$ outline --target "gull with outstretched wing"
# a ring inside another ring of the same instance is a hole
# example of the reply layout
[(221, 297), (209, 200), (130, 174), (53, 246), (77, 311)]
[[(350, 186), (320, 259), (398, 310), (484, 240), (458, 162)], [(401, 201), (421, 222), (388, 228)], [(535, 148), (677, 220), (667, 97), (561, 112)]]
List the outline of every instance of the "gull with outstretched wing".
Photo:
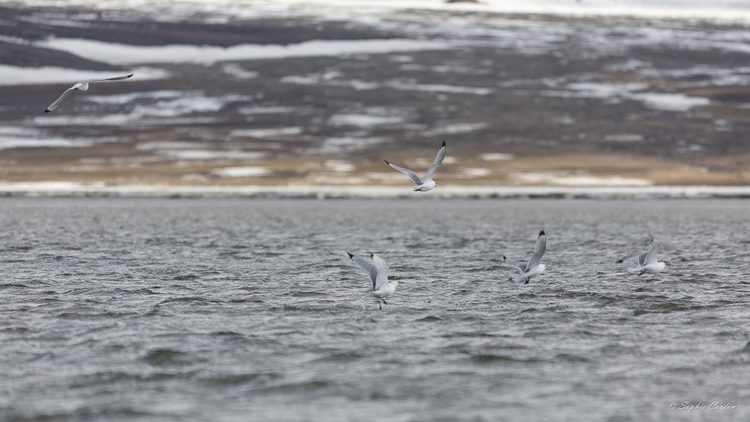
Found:
[(68, 96), (75, 90), (82, 91), (86, 92), (89, 88), (89, 84), (92, 83), (110, 81), (117, 81), (127, 79), (133, 76), (133, 74), (128, 75), (109, 78), (94, 79), (90, 80), (76, 83), (70, 88), (63, 92), (60, 97), (51, 104), (45, 111), (46, 114), (56, 109), (65, 99)]
[(517, 283), (523, 281), (526, 285), (532, 277), (542, 274), (547, 268), (544, 264), (541, 264), (541, 259), (546, 250), (546, 235), (543, 229), (541, 230), (535, 245), (534, 252), (532, 256), (527, 263), (511, 260), (504, 256), (503, 255), (503, 260), (509, 264), (513, 265), (521, 271), (521, 275), (510, 279)]
[(650, 247), (647, 252), (637, 253), (623, 258), (617, 261), (618, 264), (637, 257), (638, 267), (627, 268), (628, 272), (638, 272), (639, 277), (645, 273), (658, 274), (666, 267), (666, 264), (662, 262), (658, 262), (657, 254), (660, 248), (660, 243), (652, 238), (650, 242)]
[(367, 295), (377, 297), (380, 309), (382, 309), (381, 300), (385, 305), (387, 303), (384, 298), (393, 294), (399, 283), (396, 281), (388, 281), (387, 277), (388, 275), (389, 267), (385, 260), (372, 253), (370, 254), (372, 263), (360, 257), (347, 253), (352, 261), (366, 272), (372, 284), (372, 291)]
[(413, 190), (422, 192), (431, 190), (437, 186), (435, 182), (431, 179), (436, 171), (441, 164), (445, 156), (446, 150), (446, 144), (444, 141), (441, 147), (437, 154), (435, 160), (426, 173), (424, 178), (420, 178), (415, 172), (395, 165), (385, 160), (386, 163), (391, 167), (405, 174), (414, 182), (416, 186)]

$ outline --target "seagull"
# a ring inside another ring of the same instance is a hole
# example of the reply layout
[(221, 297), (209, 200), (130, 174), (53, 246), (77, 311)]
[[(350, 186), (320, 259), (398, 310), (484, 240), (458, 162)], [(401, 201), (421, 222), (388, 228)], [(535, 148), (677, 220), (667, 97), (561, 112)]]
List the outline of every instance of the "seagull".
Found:
[(385, 160), (386, 163), (391, 167), (405, 174), (417, 185), (413, 190), (422, 192), (431, 190), (436, 187), (436, 183), (432, 179), (434, 174), (444, 159), (446, 151), (446, 144), (443, 142), (434, 162), (430, 167), (425, 175), (424, 179), (421, 179), (417, 174), (412, 171), (395, 165)]
[(666, 264), (662, 262), (658, 262), (657, 254), (660, 247), (659, 242), (652, 238), (650, 242), (650, 249), (646, 252), (634, 254), (623, 258), (617, 261), (618, 264), (637, 257), (638, 265), (637, 267), (627, 268), (628, 272), (639, 272), (639, 276), (645, 273), (659, 274), (666, 266)]
[(71, 94), (73, 90), (86, 91), (89, 89), (89, 84), (95, 82), (114, 81), (127, 79), (133, 76), (133, 74), (121, 76), (111, 78), (95, 79), (90, 80), (76, 83), (72, 87), (67, 89), (62, 95), (45, 110), (45, 113), (48, 113), (56, 109), (64, 100), (67, 96)]
[(394, 293), (399, 283), (395, 281), (389, 282), (387, 278), (389, 267), (385, 260), (372, 253), (370, 255), (374, 265), (363, 259), (355, 256), (347, 252), (351, 260), (361, 268), (366, 271), (372, 283), (372, 291), (367, 295), (377, 297), (380, 309), (383, 309), (380, 303), (381, 299), (385, 305), (387, 303), (384, 298)]
[(504, 261), (518, 268), (522, 273), (522, 275), (510, 279), (517, 283), (523, 281), (527, 284), (532, 277), (542, 274), (547, 268), (544, 264), (541, 264), (541, 259), (545, 252), (546, 248), (546, 235), (543, 229), (541, 230), (535, 245), (534, 253), (527, 264), (511, 260), (504, 256), (503, 257)]

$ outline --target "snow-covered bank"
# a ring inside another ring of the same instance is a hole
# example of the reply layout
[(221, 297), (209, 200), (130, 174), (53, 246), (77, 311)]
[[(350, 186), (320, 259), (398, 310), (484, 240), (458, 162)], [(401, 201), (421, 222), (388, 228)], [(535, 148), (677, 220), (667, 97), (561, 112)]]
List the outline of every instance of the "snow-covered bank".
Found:
[(0, 196), (112, 196), (135, 197), (247, 197), (270, 198), (306, 198), (329, 199), (364, 198), (437, 199), (447, 199), (540, 198), (620, 199), (724, 198), (750, 198), (750, 186), (659, 186), (585, 187), (563, 186), (443, 186), (428, 193), (415, 193), (404, 187), (297, 185), (273, 186), (251, 185), (226, 186), (176, 185), (107, 185), (103, 183), (86, 184), (74, 182), (40, 182), (0, 183)]
[[(708, 19), (732, 21), (750, 21), (750, 7), (747, 2), (740, 0), (717, 0), (709, 2), (694, 0), (635, 0), (624, 2), (620, 0), (527, 0), (523, 1), (503, 0), (481, 0), (477, 3), (467, 2), (449, 3), (444, 0), (251, 0), (176, 0), (157, 2), (142, 0), (24, 0), (11, 3), (29, 6), (85, 7), (97, 10), (116, 10), (131, 9), (146, 10), (162, 14), (166, 11), (182, 14), (196, 12), (244, 18), (274, 15), (324, 15), (336, 18), (346, 18), (366, 12), (373, 13), (384, 13), (395, 10), (448, 10), (466, 12), (525, 13), (566, 15), (571, 16), (630, 16), (652, 18)], [(96, 14), (81, 14), (81, 18), (96, 19)]]
[(86, 70), (70, 69), (58, 67), (23, 67), (11, 66), (0, 64), (0, 86), (27, 85), (56, 84), (72, 84), (76, 82), (97, 78), (101, 78), (103, 74), (107, 76), (125, 72), (129, 72), (137, 75), (137, 80), (142, 81), (164, 79), (170, 76), (169, 72), (163, 69), (144, 67), (137, 67), (121, 72), (105, 72), (90, 70)]
[(265, 45), (245, 44), (229, 47), (220, 47), (187, 45), (139, 46), (82, 39), (53, 38), (35, 44), (42, 47), (68, 52), (84, 58), (114, 65), (128, 65), (150, 63), (177, 63), (210, 64), (223, 61), (279, 59), (297, 57), (318, 57), (363, 54), (380, 54), (429, 50), (440, 50), (451, 48), (450, 43), (441, 41), (398, 39), (356, 40), (317, 40), (288, 45)]

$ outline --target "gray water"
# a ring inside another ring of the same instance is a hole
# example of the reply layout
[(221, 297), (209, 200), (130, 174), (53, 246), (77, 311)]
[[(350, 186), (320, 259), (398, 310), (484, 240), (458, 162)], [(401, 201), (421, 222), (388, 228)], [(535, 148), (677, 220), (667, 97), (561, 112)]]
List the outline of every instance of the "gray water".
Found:
[[(739, 200), (590, 201), (586, 200), (386, 200), (100, 199), (0, 198), (0, 366), (0, 420), (215, 421), (502, 421), (567, 420), (571, 421), (746, 420), (750, 417), (750, 353), (742, 351), (750, 339), (750, 202)], [(376, 252), (390, 263), (391, 278), (402, 283), (382, 310), (366, 294), (369, 282), (363, 272), (345, 255)], [(546, 272), (525, 286), (507, 281), (516, 271), (502, 262), (502, 255), (523, 261), (530, 256), (539, 229), (547, 232)], [(617, 258), (645, 249), (652, 235), (665, 245), (659, 257), (669, 265), (661, 275), (630, 275)], [(712, 402), (736, 408), (712, 410)], [(681, 409), (685, 402), (706, 408)]]

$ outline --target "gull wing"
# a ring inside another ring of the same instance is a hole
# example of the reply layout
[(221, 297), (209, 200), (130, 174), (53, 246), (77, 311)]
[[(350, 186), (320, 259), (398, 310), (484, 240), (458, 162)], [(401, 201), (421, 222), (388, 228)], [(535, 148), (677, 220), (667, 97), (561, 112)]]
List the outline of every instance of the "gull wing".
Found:
[(384, 160), (389, 166), (405, 174), (418, 186), (422, 184), (422, 180), (417, 174), (412, 171), (395, 165), (391, 163), (386, 160)]
[(374, 254), (370, 254), (377, 269), (377, 276), (373, 291), (374, 290), (378, 290), (388, 284), (387, 275), (388, 277), (389, 267), (385, 260)]
[[(637, 257), (638, 259), (638, 264), (642, 267), (645, 263), (648, 252), (640, 252), (624, 257), (615, 262), (617, 263), (621, 263), (627, 260), (629, 260)], [(649, 243), (650, 246), (652, 246), (656, 243), (655, 238), (652, 238)]]
[(639, 255), (638, 256), (638, 264), (641, 266), (645, 265), (647, 256), (648, 256), (648, 252), (644, 252)]
[(105, 78), (93, 79), (83, 82), (84, 83), (102, 82), (105, 81), (114, 81), (127, 79), (133, 76), (135, 74), (131, 74), (129, 75), (120, 76), (109, 78)]
[(51, 112), (57, 108), (74, 89), (75, 91), (75, 86), (70, 88), (69, 88), (65, 91), (62, 94), (62, 95), (49, 106), (46, 108), (45, 113)]
[(658, 242), (653, 242), (652, 240), (651, 247), (648, 252), (645, 256), (641, 264), (639, 256), (639, 264), (643, 266), (653, 263), (657, 263), (657, 254), (660, 248)]
[(541, 230), (535, 245), (534, 253), (530, 259), (527, 266), (527, 270), (536, 266), (540, 264), (542, 256), (543, 256), (546, 250), (546, 235), (544, 231), (545, 230)]
[(516, 261), (508, 259), (507, 257), (503, 256), (503, 260), (509, 264), (514, 266), (520, 270), (523, 274), (525, 272), (527, 267), (526, 263)]
[(356, 257), (349, 253), (348, 252), (349, 258), (361, 268), (366, 271), (373, 285), (373, 290), (375, 290), (376, 282), (378, 275), (378, 268), (372, 264), (359, 257)]
[(623, 263), (623, 262), (637, 257), (638, 259), (639, 265), (642, 265), (642, 262), (645, 257), (647, 253), (645, 252), (642, 253), (640, 252), (633, 254), (620, 259), (615, 263)]
[(444, 140), (440, 149), (437, 154), (436, 159), (428, 170), (424, 178), (425, 182), (426, 181), (432, 180), (433, 175), (441, 164), (445, 156), (446, 152), (446, 145)]

